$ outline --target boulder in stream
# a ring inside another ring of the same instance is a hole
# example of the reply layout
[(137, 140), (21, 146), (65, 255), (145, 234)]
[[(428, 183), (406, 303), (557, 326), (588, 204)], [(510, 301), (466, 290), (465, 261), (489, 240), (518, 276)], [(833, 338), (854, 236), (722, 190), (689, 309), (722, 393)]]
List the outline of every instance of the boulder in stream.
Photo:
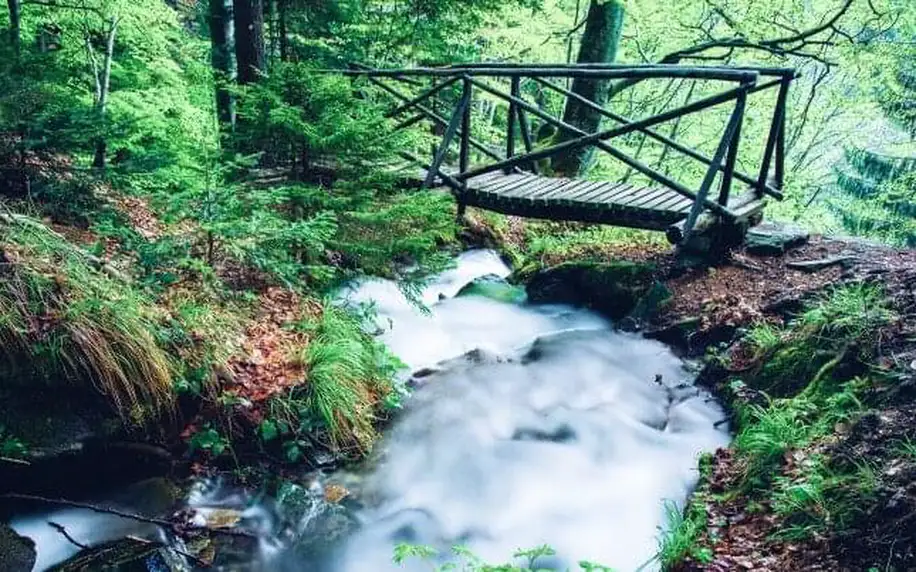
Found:
[(0, 523), (0, 570), (14, 572), (22, 571), (26, 572), (31, 571), (37, 558), (37, 554), (34, 542), (28, 538), (18, 535), (14, 530), (4, 523)]
[(509, 303), (525, 303), (527, 296), (524, 288), (511, 284), (501, 277), (494, 274), (488, 274), (474, 280), (466, 285), (457, 293), (456, 297), (469, 296), (481, 296), (497, 301)]
[(132, 537), (128, 537), (97, 546), (87, 548), (68, 560), (51, 568), (52, 572), (91, 572), (103, 570), (113, 572), (184, 572), (190, 569), (182, 557), (169, 547), (157, 542), (148, 541)]
[(651, 289), (655, 282), (654, 277), (655, 267), (649, 264), (620, 261), (589, 263), (578, 262), (561, 264), (538, 272), (529, 281), (526, 288), (529, 301), (536, 303), (556, 303), (571, 304), (588, 307), (613, 320), (619, 320), (631, 314), (641, 300)]

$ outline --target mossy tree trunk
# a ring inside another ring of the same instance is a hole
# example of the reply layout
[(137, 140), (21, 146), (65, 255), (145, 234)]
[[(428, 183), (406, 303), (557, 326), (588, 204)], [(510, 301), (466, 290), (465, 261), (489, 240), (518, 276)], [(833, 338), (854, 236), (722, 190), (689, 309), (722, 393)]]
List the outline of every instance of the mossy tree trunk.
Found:
[[(624, 22), (624, 0), (591, 0), (576, 63), (612, 63), (616, 60)], [(594, 133), (600, 128), (602, 118), (601, 114), (573, 99), (568, 98), (562, 120), (588, 133)], [(594, 148), (588, 147), (555, 156), (550, 167), (559, 174), (570, 176), (584, 173), (590, 166)], [(610, 81), (581, 78), (575, 78), (570, 89), (577, 94), (602, 106), (606, 105), (610, 90)], [(577, 137), (569, 132), (559, 132), (558, 137), (560, 142)]]

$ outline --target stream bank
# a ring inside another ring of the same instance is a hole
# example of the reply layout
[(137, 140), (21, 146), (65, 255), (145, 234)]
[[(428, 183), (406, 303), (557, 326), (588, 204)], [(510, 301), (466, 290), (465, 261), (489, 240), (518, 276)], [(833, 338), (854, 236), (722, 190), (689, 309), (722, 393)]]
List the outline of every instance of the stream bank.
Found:
[[(779, 256), (737, 251), (729, 261), (712, 268), (685, 268), (666, 251), (641, 251), (634, 256), (598, 257), (589, 262), (559, 261), (560, 266), (544, 270), (527, 279), (527, 298), (542, 302), (561, 302), (604, 311), (627, 329), (672, 344), (682, 356), (699, 356), (716, 347), (721, 355), (737, 353), (750, 325), (760, 322), (784, 323), (832, 286), (864, 282), (882, 282), (901, 319), (893, 340), (906, 340), (913, 310), (906, 301), (911, 294), (913, 255), (865, 243), (814, 239)], [(729, 570), (739, 566), (750, 569), (831, 569), (818, 567), (852, 558), (842, 550), (825, 560), (842, 541), (822, 535), (812, 540), (775, 543), (769, 537), (780, 528), (780, 519), (768, 511), (768, 505), (748, 497), (736, 508), (720, 495), (735, 493), (734, 483), (743, 462), (735, 452), (723, 449), (707, 462), (700, 494), (694, 497), (704, 504), (703, 517), (684, 521), (696, 529), (690, 537), (692, 548), (670, 563), (670, 568)], [(886, 506), (897, 507), (904, 532), (912, 521), (909, 466), (895, 450), (912, 438), (904, 420), (913, 418), (903, 391), (884, 392), (884, 399), (869, 399), (874, 415), (860, 414), (851, 426), (871, 427), (880, 431), (856, 430), (860, 443), (849, 441), (849, 445), (895, 467), (888, 480), (890, 496), (881, 492)], [(423, 337), (422, 348), (408, 338), (392, 339), (418, 374), (411, 383), (419, 387), (448, 373), (421, 359), (424, 354), (440, 359), (475, 349), (463, 363), (450, 366), (460, 370), (469, 366), (511, 367), (500, 360), (501, 352), (481, 348), (472, 328), (452, 342), (438, 329)], [(344, 504), (357, 510), (358, 479), (325, 484), (292, 474), (302, 505), (322, 513), (330, 491), (342, 490)], [(726, 397), (726, 403), (740, 427), (739, 411), (747, 404), (766, 404), (759, 391), (731, 392), (731, 378), (710, 365), (700, 377), (702, 383)], [(475, 273), (496, 277), (477, 281), (467, 294), (477, 290), (477, 298), (519, 302), (519, 289), (505, 288), (500, 278), (508, 273), (505, 268), (494, 272), (488, 261)], [(263, 497), (235, 494), (232, 488), (216, 487), (215, 505), (199, 504), (209, 511), (227, 507), (240, 513)], [(309, 521), (332, 537), (346, 536), (355, 522), (344, 509), (329, 509), (330, 522)], [(428, 290), (424, 301), (432, 305), (457, 294), (466, 286), (468, 277), (450, 277), (437, 290)], [(267, 527), (269, 538), (284, 529), (269, 524), (304, 514), (279, 507), (245, 522)], [(529, 431), (535, 442), (564, 442), (566, 431), (550, 427)], [(885, 355), (907, 366), (911, 348), (902, 342)], [(411, 306), (399, 302), (387, 311), (390, 317), (410, 320)], [(460, 302), (450, 311), (455, 319), (475, 314), (474, 303)], [(904, 571), (911, 555), (890, 552), (897, 569)], [(392, 298), (397, 290), (386, 286), (366, 299)], [(904, 366), (899, 387), (913, 386)], [(490, 327), (511, 321), (511, 317), (496, 315)], [(513, 334), (502, 340), (511, 346), (522, 341)], [(615, 291), (613, 308), (602, 294)], [(310, 559), (318, 549), (313, 545), (303, 551)], [(818, 446), (825, 446), (827, 436), (818, 436)], [(576, 284), (571, 288), (555, 288), (566, 283)], [(384, 333), (385, 320), (376, 325)], [(293, 559), (291, 570), (302, 561)], [(525, 352), (515, 359), (525, 362)]]

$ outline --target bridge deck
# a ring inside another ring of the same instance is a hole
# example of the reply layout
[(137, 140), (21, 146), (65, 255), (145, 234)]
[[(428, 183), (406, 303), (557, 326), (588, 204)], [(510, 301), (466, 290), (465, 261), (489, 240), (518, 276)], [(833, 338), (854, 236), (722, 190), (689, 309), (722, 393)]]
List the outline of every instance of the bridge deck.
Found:
[[(523, 173), (504, 174), (500, 172), (469, 179), (465, 197), (466, 204), (506, 214), (538, 218), (582, 221), (653, 230), (662, 230), (686, 218), (693, 204), (692, 200), (664, 187), (649, 187), (602, 181), (591, 181), (558, 177), (547, 177)], [(762, 200), (749, 200), (748, 194), (729, 201), (729, 208), (739, 209), (744, 214), (750, 214), (762, 207)]]

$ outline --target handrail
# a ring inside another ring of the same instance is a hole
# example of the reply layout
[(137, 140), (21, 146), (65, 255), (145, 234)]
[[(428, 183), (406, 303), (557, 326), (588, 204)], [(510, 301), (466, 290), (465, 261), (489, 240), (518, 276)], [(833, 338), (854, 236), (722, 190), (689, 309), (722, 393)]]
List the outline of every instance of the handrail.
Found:
[(675, 65), (655, 66), (641, 66), (638, 65), (618, 68), (558, 67), (493, 68), (484, 66), (461, 68), (422, 68), (368, 69), (313, 69), (310, 73), (331, 74), (354, 76), (403, 78), (407, 77), (458, 76), (464, 75), (475, 76), (481, 75), (510, 78), (514, 76), (531, 77), (577, 77), (599, 79), (628, 78), (632, 79), (673, 78), (680, 78), (742, 82), (754, 81), (759, 74), (755, 71), (697, 66), (693, 67)]
[[(632, 158), (602, 141), (598, 140), (591, 144), (640, 171), (647, 176), (691, 200), (697, 200), (697, 195), (676, 181)], [(583, 138), (589, 136), (585, 132), (567, 123), (553, 118), (521, 100), (516, 100), (516, 104), (544, 120)], [(482, 89), (498, 97), (511, 100), (517, 98), (509, 98), (506, 94), (479, 82), (472, 80), (470, 81)], [(731, 213), (710, 201), (703, 203), (708, 207), (725, 216), (731, 216)], [(529, 152), (519, 157), (523, 158), (533, 153)], [(629, 122), (628, 127), (634, 124)]]
[[(578, 101), (602, 115), (625, 125), (633, 121), (622, 115), (614, 113), (578, 94), (542, 78), (532, 78), (539, 84)], [(706, 165), (711, 164), (712, 159), (682, 144), (671, 138), (651, 129), (640, 129), (639, 131)], [(756, 85), (748, 91), (748, 95), (780, 85), (783, 80), (779, 79)], [(750, 185), (757, 186), (761, 184), (759, 179), (736, 170), (733, 175), (740, 180)], [(780, 200), (784, 197), (781, 192), (764, 182), (762, 186), (763, 191)], [(720, 163), (717, 170), (724, 171), (726, 166)]]
[[(637, 64), (593, 63), (577, 63), (573, 64), (561, 63), (528, 63), (506, 62), (480, 62), (476, 63), (457, 63), (438, 66), (430, 66), (434, 69), (448, 69), (463, 70), (469, 68), (517, 69), (522, 68), (577, 69), (605, 69), (609, 70), (638, 68), (643, 69), (661, 69), (682, 68), (686, 67), (678, 64), (655, 64), (651, 63)], [(748, 71), (757, 73), (764, 76), (778, 76), (783, 77), (796, 76), (797, 72), (794, 68), (738, 65), (739, 66), (693, 66), (707, 70)]]

